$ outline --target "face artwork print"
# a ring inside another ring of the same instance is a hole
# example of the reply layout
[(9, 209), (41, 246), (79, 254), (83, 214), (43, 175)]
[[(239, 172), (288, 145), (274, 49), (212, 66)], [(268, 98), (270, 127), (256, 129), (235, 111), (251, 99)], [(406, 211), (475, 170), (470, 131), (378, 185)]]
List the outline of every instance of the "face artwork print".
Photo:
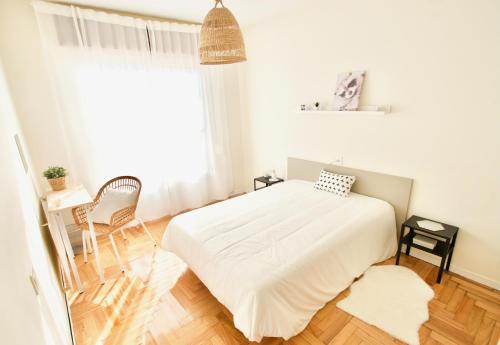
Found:
[(334, 110), (343, 110), (348, 111), (357, 110), (359, 105), (359, 100), (361, 92), (361, 89), (365, 75), (365, 71), (359, 71), (353, 72), (342, 73), (338, 75), (337, 86), (334, 95), (334, 99), (333, 106)]

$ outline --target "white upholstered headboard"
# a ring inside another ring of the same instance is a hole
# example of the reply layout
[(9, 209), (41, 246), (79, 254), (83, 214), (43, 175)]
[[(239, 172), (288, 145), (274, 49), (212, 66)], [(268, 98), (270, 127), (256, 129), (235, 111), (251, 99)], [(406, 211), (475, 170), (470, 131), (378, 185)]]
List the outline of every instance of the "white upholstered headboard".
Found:
[(310, 181), (316, 181), (322, 169), (340, 174), (356, 176), (356, 181), (353, 186), (352, 191), (356, 193), (384, 200), (391, 204), (395, 209), (397, 229), (399, 229), (401, 225), (405, 220), (407, 215), (413, 180), (409, 178), (401, 177), (341, 166), (331, 165), (323, 163), (293, 158), (288, 158), (287, 175), (287, 179), (298, 179)]

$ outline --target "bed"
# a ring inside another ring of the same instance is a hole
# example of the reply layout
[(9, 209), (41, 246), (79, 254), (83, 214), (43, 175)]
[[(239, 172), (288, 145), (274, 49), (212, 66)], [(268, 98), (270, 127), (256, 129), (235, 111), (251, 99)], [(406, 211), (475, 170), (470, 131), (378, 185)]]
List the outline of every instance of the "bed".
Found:
[[(169, 224), (162, 240), (162, 247), (183, 259), (217, 299), (230, 310), (234, 317), (234, 324), (250, 341), (259, 341), (264, 337), (280, 337), (287, 339), (302, 331), (316, 312), (348, 286), (369, 267), (394, 255), (396, 248), (396, 227), (398, 217), (393, 206), (387, 201), (353, 192), (346, 198), (313, 188), (313, 182), (296, 178), (276, 185), (186, 213), (173, 218)], [(307, 177), (311, 169), (302, 161), (293, 172), (289, 163), (288, 177), (296, 175)]]

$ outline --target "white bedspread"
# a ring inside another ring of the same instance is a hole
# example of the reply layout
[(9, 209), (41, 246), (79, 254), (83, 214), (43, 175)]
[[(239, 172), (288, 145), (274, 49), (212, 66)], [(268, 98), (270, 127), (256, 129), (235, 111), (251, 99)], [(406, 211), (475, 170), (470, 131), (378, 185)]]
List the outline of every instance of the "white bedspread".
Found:
[(315, 313), (373, 264), (394, 255), (396, 248), (396, 235), (394, 210), (387, 202), (352, 193), (347, 199), (314, 188), (311, 182), (293, 180), (177, 216), (169, 224), (162, 240), (162, 247), (183, 259), (217, 299), (233, 313), (235, 326), (251, 341), (259, 341), (266, 336), (288, 339), (303, 330)]

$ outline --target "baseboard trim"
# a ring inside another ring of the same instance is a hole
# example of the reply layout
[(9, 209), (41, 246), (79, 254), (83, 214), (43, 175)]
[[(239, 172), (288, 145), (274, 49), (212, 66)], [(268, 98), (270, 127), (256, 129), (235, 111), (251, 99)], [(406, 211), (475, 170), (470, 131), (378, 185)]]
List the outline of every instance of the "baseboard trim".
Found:
[[(459, 267), (455, 265), (451, 264), (450, 267), (450, 271), (457, 274), (481, 284), (500, 291), (500, 282), (491, 279)], [(436, 266), (440, 266), (440, 258), (420, 250), (416, 248), (411, 248), (411, 256), (412, 256), (432, 264)]]

